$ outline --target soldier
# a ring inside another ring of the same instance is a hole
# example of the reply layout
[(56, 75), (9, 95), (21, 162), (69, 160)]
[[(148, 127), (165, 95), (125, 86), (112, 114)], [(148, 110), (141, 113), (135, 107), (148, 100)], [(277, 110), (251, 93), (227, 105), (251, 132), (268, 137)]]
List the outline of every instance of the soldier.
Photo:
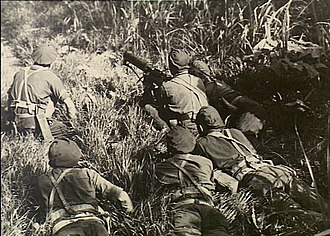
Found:
[(170, 206), (173, 212), (174, 235), (186, 236), (198, 235), (213, 236), (228, 236), (228, 224), (226, 219), (218, 210), (213, 207), (213, 200), (211, 192), (215, 189), (215, 185), (213, 181), (213, 166), (211, 161), (204, 157), (195, 155), (188, 154), (195, 148), (195, 136), (187, 129), (180, 126), (176, 126), (171, 129), (167, 136), (167, 143), (168, 151), (171, 157), (162, 162), (156, 164), (156, 174), (158, 181), (172, 191), (167, 197), (169, 198)]
[(194, 60), (191, 64), (190, 74), (194, 74), (202, 79), (204, 83), (205, 87), (206, 94), (210, 105), (216, 108), (220, 114), (220, 115), (224, 117), (228, 115), (228, 127), (234, 127), (240, 130), (245, 133), (249, 133), (258, 134), (264, 125), (265, 112), (261, 105), (255, 101), (245, 96), (234, 90), (222, 81), (217, 81), (211, 77), (211, 73), (209, 68), (207, 64), (202, 61), (198, 60)]
[(202, 106), (209, 105), (205, 93), (205, 89), (202, 79), (188, 73), (190, 57), (188, 53), (183, 50), (173, 49), (169, 55), (169, 65), (170, 71), (173, 76), (171, 80), (164, 82), (161, 88), (161, 99), (160, 114), (170, 126), (181, 125), (188, 128), (197, 135), (198, 134), (197, 127), (194, 120), (199, 110)]
[(224, 129), (224, 124), (219, 114), (215, 108), (211, 106), (201, 107), (196, 119), (196, 123), (200, 126), (200, 138), (197, 140), (195, 149), (192, 153), (206, 157), (212, 161), (217, 171), (215, 171), (215, 178), (220, 184), (229, 188), (235, 193), (239, 187), (248, 187), (257, 193), (265, 194), (274, 189), (273, 198), (277, 194), (278, 198), (282, 196), (281, 192), (287, 192), (295, 202), (292, 206), (299, 207), (299, 203), (302, 207), (313, 210), (321, 211), (322, 207), (320, 204), (321, 199), (319, 199), (315, 191), (311, 188), (303, 181), (298, 178), (294, 170), (284, 165), (273, 165), (271, 161), (267, 160), (263, 160), (258, 155), (252, 145), (241, 131), (233, 128), (229, 129)]
[(8, 108), (9, 114), (9, 120), (15, 132), (23, 133), (27, 133), (31, 132), (37, 135), (41, 134), (45, 140), (52, 140), (53, 136), (50, 128), (51, 118), (55, 110), (54, 108), (54, 104), (59, 101), (63, 102), (66, 106), (69, 118), (74, 119), (76, 118), (76, 109), (68, 93), (59, 77), (56, 76), (50, 69), (51, 64), (55, 61), (57, 54), (56, 50), (52, 46), (44, 45), (39, 47), (33, 52), (32, 57), (34, 63), (31, 67), (27, 67), (15, 74), (13, 82), (8, 92), (9, 98)]
[(49, 149), (49, 165), (53, 168), (50, 172), (40, 176), (38, 182), (42, 201), (43, 209), (47, 209), (47, 218), (51, 228), (51, 235), (58, 236), (74, 235), (85, 236), (105, 236), (109, 235), (103, 221), (99, 216), (99, 208), (98, 201), (96, 197), (96, 193), (100, 193), (103, 198), (108, 199), (110, 198), (118, 200), (123, 208), (129, 213), (133, 208), (132, 203), (127, 193), (121, 188), (111, 183), (99, 175), (96, 171), (86, 168), (76, 167), (78, 162), (82, 155), (80, 150), (76, 143), (68, 139), (60, 139), (52, 142)]

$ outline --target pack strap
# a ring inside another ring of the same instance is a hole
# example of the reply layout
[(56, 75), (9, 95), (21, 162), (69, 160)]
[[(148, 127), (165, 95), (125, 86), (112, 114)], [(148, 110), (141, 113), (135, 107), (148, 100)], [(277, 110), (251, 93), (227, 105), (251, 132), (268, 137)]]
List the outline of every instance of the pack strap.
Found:
[(59, 184), (66, 174), (72, 170), (74, 168), (68, 168), (63, 171), (57, 179), (57, 180), (55, 179), (52, 173), (51, 172), (48, 176), (50, 179), (52, 183), (53, 187), (50, 194), (49, 201), (49, 208), (51, 212), (54, 204), (54, 202), (55, 193), (56, 191), (60, 199), (65, 210), (70, 214), (76, 214), (76, 211), (72, 209), (65, 199), (62, 191), (59, 187)]
[(255, 151), (254, 153), (248, 146), (234, 138), (233, 138), (231, 133), (229, 129), (224, 129), (224, 131), (227, 135), (224, 134), (218, 131), (212, 132), (207, 135), (209, 135), (215, 137), (221, 137), (230, 141), (238, 152), (243, 156), (244, 156), (248, 155), (238, 146), (240, 145), (247, 149), (250, 154), (255, 155)]
[(228, 135), (225, 137), (228, 137), (231, 142), (238, 152), (240, 152), (240, 154), (244, 156), (246, 155), (239, 145), (238, 144), (242, 145), (245, 148), (252, 154), (252, 150), (250, 150), (247, 146), (236, 139), (233, 138), (231, 133), (229, 129), (225, 129), (224, 132)]
[[(33, 71), (30, 74), (30, 69), (29, 67), (25, 67), (24, 70), (24, 79), (20, 84), (18, 89), (18, 93), (17, 97), (14, 101), (14, 104), (15, 108), (17, 106), (28, 109), (30, 114), (36, 110), (36, 106), (39, 104), (32, 103), (29, 97), (28, 92), (28, 80), (30, 76), (40, 71), (46, 70), (48, 69), (44, 68)], [(23, 101), (22, 98), (22, 93), (24, 92), (26, 99), (26, 101)]]

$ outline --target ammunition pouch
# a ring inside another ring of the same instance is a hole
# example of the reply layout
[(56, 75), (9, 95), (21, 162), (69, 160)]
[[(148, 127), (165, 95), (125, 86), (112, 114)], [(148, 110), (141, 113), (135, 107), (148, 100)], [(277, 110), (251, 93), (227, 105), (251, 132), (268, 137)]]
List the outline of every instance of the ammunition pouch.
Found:
[(44, 139), (48, 141), (53, 139), (47, 120), (45, 113), (46, 106), (38, 104), (28, 103), (24, 101), (16, 101), (9, 107), (14, 114), (14, 127), (16, 127), (18, 132), (23, 132), (27, 130), (34, 130), (32, 131), (40, 130), (41, 134), (43, 135)]
[(250, 172), (258, 169), (266, 165), (267, 165), (267, 161), (263, 161), (261, 160), (257, 157), (253, 155), (246, 155), (243, 160), (237, 164), (234, 164), (232, 168), (232, 176), (239, 181), (243, 179), (244, 176)]
[(217, 183), (221, 185), (230, 189), (232, 193), (237, 193), (239, 182), (238, 180), (228, 174), (223, 172), (220, 170), (216, 170), (214, 173), (214, 178)]

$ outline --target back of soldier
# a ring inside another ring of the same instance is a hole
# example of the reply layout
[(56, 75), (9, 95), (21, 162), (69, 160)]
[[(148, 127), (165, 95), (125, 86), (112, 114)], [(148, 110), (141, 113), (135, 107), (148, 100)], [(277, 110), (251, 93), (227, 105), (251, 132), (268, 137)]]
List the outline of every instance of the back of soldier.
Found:
[[(90, 178), (91, 174), (89, 172), (93, 171), (86, 168), (72, 168), (72, 170), (65, 175), (62, 180), (58, 185), (61, 189), (68, 204), (71, 205), (86, 204), (90, 204), (95, 207), (97, 206), (95, 187), (93, 184), (93, 180)], [(46, 202), (53, 188), (53, 185), (50, 179), (49, 175), (53, 175), (56, 180), (59, 177), (63, 171), (60, 169), (55, 169), (51, 172), (46, 174), (39, 177), (39, 186), (42, 199)], [(58, 197), (58, 195), (54, 195), (54, 210), (63, 208), (61, 200)]]
[[(230, 140), (225, 138), (226, 134), (222, 133), (225, 131), (215, 131), (208, 133), (208, 135), (200, 137), (197, 141), (196, 147), (193, 153), (198, 154), (202, 154), (206, 156), (213, 161), (215, 168), (224, 170), (228, 169), (229, 172), (233, 165), (240, 163), (244, 158), (240, 152), (239, 153)], [(241, 131), (233, 128), (229, 129), (225, 129), (231, 133), (233, 139), (235, 139), (246, 146), (246, 148), (243, 146), (241, 147), (243, 152), (247, 155), (251, 155), (250, 151), (247, 148), (255, 152), (255, 151), (252, 145), (249, 141)]]
[(169, 184), (178, 186), (183, 187), (191, 186), (192, 184), (190, 180), (186, 178), (180, 179), (179, 173), (177, 169), (173, 167), (173, 163), (175, 163), (183, 168), (190, 173), (193, 178), (200, 184), (210, 190), (214, 190), (214, 184), (211, 179), (212, 178), (213, 166), (211, 161), (204, 157), (198, 155), (186, 154), (178, 154), (170, 158), (163, 162), (157, 164), (157, 176), (161, 183), (169, 185)]

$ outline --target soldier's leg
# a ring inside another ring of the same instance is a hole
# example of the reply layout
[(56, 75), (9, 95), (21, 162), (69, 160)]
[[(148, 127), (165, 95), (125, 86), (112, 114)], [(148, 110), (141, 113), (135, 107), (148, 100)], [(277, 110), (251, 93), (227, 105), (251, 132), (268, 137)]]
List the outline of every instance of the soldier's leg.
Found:
[(86, 236), (108, 236), (109, 234), (105, 226), (101, 223), (97, 221), (89, 221), (88, 224), (84, 224), (83, 227), (84, 232)]
[(256, 135), (260, 132), (264, 125), (262, 121), (253, 114), (249, 112), (242, 114), (240, 118), (238, 120), (236, 124), (236, 127), (244, 133), (250, 132), (256, 134)]
[(326, 202), (322, 197), (317, 195), (316, 190), (312, 188), (304, 181), (300, 179), (296, 178), (295, 177), (290, 185), (289, 193), (292, 198), (303, 206), (304, 208), (321, 212), (324, 210), (329, 208), (328, 204)]
[(195, 204), (188, 204), (174, 210), (173, 214), (174, 214), (173, 218), (174, 217), (173, 221), (174, 229), (173, 235), (178, 236), (198, 236), (202, 235), (201, 230), (201, 217)]
[(230, 236), (229, 231), (229, 224), (225, 216), (216, 209), (212, 207), (201, 205), (200, 204), (202, 219), (202, 235), (213, 236)]
[(86, 236), (84, 232), (82, 226), (81, 228), (81, 223), (77, 222), (75, 223), (73, 223), (64, 227), (55, 233), (54, 236)]
[(109, 235), (104, 225), (98, 221), (86, 220), (84, 221), (80, 221), (76, 222), (64, 227), (54, 234), (54, 236), (107, 236)]

